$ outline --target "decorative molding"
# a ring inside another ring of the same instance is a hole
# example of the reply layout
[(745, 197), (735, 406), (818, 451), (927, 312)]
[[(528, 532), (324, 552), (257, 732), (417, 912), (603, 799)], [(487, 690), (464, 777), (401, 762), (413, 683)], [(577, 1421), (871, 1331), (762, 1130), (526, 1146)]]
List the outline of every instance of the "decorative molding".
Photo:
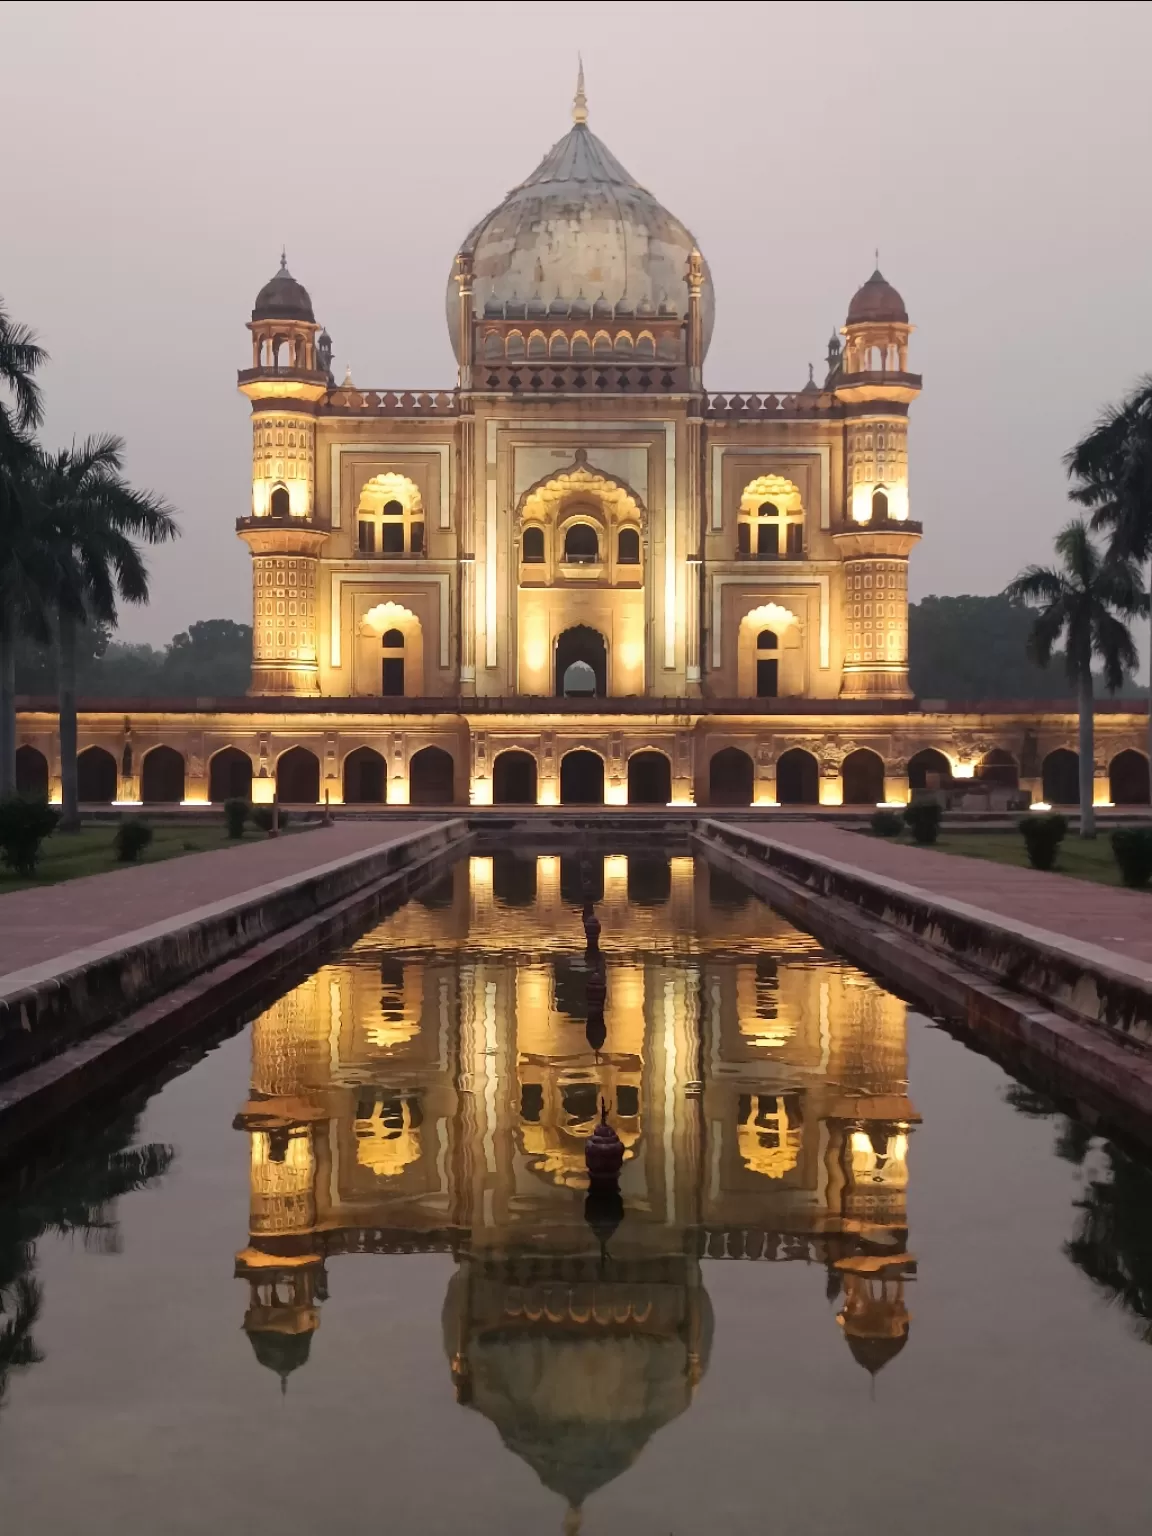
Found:
[(714, 443), (711, 447), (711, 529), (718, 532), (723, 526), (723, 485), (722, 462), (725, 453), (736, 457), (771, 458), (820, 457), (820, 526), (823, 531), (831, 527), (830, 508), (830, 474), (831, 446), (826, 444), (813, 447), (784, 447), (739, 448)]
[(330, 444), (331, 483), (330, 488), (330, 526), (334, 529), (342, 527), (342, 489), (341, 456), (345, 454), (365, 455), (382, 454), (394, 457), (402, 457), (408, 453), (436, 454), (440, 459), (440, 502), (439, 525), (442, 530), (451, 527), (450, 444), (440, 443), (416, 443), (366, 444), (345, 442)]
[[(827, 574), (814, 577), (795, 577), (778, 583), (775, 589), (777, 596), (786, 596), (788, 588), (814, 586), (819, 589), (819, 668), (824, 671), (830, 667), (830, 579)], [(740, 585), (746, 587), (762, 585), (744, 574), (712, 574), (712, 666), (718, 669), (722, 664), (722, 620), (723, 614), (720, 592), (725, 585)], [(771, 602), (772, 595), (770, 591), (763, 594)]]
[(437, 584), (440, 589), (439, 618), (439, 667), (444, 668), (450, 665), (450, 576), (446, 573), (410, 573), (406, 571), (384, 574), (378, 571), (356, 570), (333, 570), (331, 575), (330, 650), (329, 665), (338, 669), (342, 664), (341, 636), (342, 590), (345, 585), (371, 583), (387, 588), (390, 579), (403, 584)]

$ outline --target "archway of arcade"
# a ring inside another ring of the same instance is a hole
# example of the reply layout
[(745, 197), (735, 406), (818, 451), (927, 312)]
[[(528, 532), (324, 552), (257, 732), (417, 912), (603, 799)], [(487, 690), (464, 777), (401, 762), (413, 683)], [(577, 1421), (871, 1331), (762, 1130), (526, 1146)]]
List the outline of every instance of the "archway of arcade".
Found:
[(499, 753), (493, 761), (493, 803), (499, 805), (520, 804), (533, 805), (537, 803), (537, 765), (532, 753), (519, 749), (510, 749)]
[(599, 805), (604, 803), (604, 761), (598, 754), (586, 749), (577, 749), (566, 754), (561, 761), (560, 784), (561, 804), (588, 805)]

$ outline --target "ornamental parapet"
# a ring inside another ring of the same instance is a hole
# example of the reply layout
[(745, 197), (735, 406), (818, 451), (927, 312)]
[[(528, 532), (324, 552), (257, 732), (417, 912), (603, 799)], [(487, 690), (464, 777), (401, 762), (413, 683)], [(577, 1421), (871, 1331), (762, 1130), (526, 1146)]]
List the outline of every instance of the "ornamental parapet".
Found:
[(454, 390), (426, 391), (362, 389), (341, 387), (327, 392), (320, 406), (320, 415), (408, 418), (449, 418), (459, 415), (458, 393)]
[(801, 391), (795, 392), (733, 392), (711, 393), (705, 395), (703, 414), (705, 418), (753, 420), (792, 418), (808, 418), (838, 414), (836, 397), (829, 391)]
[(689, 392), (691, 374), (686, 366), (659, 363), (623, 364), (606, 361), (572, 364), (511, 364), (488, 365), (478, 362), (473, 369), (473, 392), (530, 396), (575, 395), (579, 396), (624, 395), (639, 396)]

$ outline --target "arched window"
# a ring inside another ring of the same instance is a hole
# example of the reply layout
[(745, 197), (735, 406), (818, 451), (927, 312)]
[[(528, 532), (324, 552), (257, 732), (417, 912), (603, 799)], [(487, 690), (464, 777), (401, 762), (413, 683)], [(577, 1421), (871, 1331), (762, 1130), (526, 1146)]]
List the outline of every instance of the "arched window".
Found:
[(518, 331), (513, 331), (508, 336), (506, 342), (506, 356), (509, 361), (519, 361), (524, 359), (526, 350), (524, 336)]
[(572, 360), (586, 359), (591, 356), (591, 345), (589, 339), (585, 333), (579, 332), (572, 338), (571, 351)]
[(398, 500), (391, 500), (383, 506), (381, 514), (381, 554), (402, 554), (404, 550), (404, 507)]
[(632, 528), (624, 528), (619, 531), (617, 556), (619, 564), (640, 564), (640, 541), (639, 530)]
[(889, 506), (887, 492), (882, 488), (878, 488), (873, 492), (872, 501), (872, 518), (877, 519), (887, 519)]
[(773, 503), (767, 502), (761, 504), (757, 510), (757, 533), (756, 552), (759, 557), (770, 557), (779, 556), (780, 550), (779, 508)]
[(483, 356), (486, 361), (497, 362), (503, 359), (504, 353), (504, 343), (498, 332), (490, 331), (485, 335), (483, 345)]
[(778, 696), (778, 658), (775, 654), (778, 650), (778, 637), (772, 630), (762, 630), (757, 637), (756, 692), (758, 698), (774, 698)]
[(767, 559), (788, 558), (804, 558), (804, 516), (798, 493), (792, 489), (784, 506), (768, 499), (752, 507), (743, 504), (737, 528), (737, 556)]
[(290, 512), (290, 502), (289, 493), (286, 487), (279, 485), (272, 490), (270, 501), (270, 512), (273, 517), (282, 518), (289, 516)]
[(569, 563), (593, 564), (599, 560), (599, 544), (596, 529), (586, 524), (577, 523), (570, 526), (565, 533), (564, 550), (564, 560)]
[(533, 526), (524, 530), (522, 546), (522, 560), (527, 563), (543, 563), (545, 559), (544, 533), (542, 528)]
[(390, 629), (384, 633), (381, 640), (382, 658), (382, 679), (381, 692), (384, 697), (403, 697), (405, 692), (404, 636), (399, 629)]
[(533, 331), (528, 339), (527, 354), (530, 359), (544, 359), (547, 354), (547, 342), (543, 332)]

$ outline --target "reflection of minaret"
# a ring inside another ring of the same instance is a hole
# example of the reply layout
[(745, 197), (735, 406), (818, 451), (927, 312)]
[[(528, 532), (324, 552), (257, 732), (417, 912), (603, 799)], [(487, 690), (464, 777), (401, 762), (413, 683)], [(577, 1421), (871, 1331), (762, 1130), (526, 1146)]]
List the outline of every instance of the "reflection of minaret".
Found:
[(836, 1266), (843, 1279), (845, 1298), (838, 1320), (854, 1359), (873, 1376), (901, 1351), (908, 1338), (910, 1318), (904, 1299), (904, 1284), (913, 1262), (907, 1253), (883, 1258), (862, 1255), (839, 1261)]
[(237, 1256), (235, 1275), (248, 1281), (251, 1296), (243, 1324), (258, 1362), (279, 1375), (282, 1391), (286, 1391), (288, 1376), (308, 1361), (313, 1333), (319, 1328), (320, 1318), (316, 1303), (326, 1297), (324, 1263), (316, 1257), (274, 1259), (249, 1249)]

